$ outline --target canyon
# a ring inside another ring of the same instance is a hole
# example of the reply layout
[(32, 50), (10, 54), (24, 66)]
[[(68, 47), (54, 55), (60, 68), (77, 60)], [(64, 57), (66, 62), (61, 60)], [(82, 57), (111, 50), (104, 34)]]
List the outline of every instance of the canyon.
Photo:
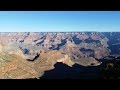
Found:
[(1, 32), (0, 35), (0, 78), (7, 79), (20, 79), (35, 78), (39, 78), (43, 75), (45, 71), (51, 70), (55, 68), (54, 66), (57, 62), (61, 62), (70, 67), (71, 67), (76, 64), (81, 65), (85, 67), (92, 66), (99, 66), (101, 63), (100, 59), (107, 58), (114, 55), (115, 56), (119, 57), (120, 53), (120, 37), (120, 33), (118, 32)]

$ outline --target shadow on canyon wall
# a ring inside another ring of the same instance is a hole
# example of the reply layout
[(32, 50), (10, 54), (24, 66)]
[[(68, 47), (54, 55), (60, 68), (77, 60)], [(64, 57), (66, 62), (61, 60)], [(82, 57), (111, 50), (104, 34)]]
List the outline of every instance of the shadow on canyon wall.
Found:
[(60, 62), (55, 64), (54, 66), (55, 68), (53, 70), (45, 71), (44, 75), (41, 77), (39, 78), (42, 79), (103, 79), (104, 76), (102, 76), (102, 70), (106, 67), (108, 63), (113, 63), (120, 62), (120, 61), (112, 60), (105, 60), (107, 61), (103, 61), (103, 63), (101, 65), (97, 66), (90, 66), (86, 67), (76, 64), (75, 64), (71, 67), (68, 66), (68, 65), (61, 63)]

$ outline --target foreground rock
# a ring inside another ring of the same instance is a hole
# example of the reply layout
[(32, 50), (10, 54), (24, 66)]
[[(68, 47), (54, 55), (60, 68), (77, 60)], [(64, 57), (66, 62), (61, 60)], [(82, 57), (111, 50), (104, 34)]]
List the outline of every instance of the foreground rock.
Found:
[(62, 55), (60, 52), (56, 51), (51, 51), (46, 53), (42, 52), (41, 55), (42, 56), (36, 59), (38, 60), (31, 62), (30, 62), (17, 55), (13, 54), (1, 53), (0, 56), (0, 78), (9, 79), (9, 78), (14, 79), (20, 79), (33, 78), (37, 78), (43, 75), (44, 73), (44, 71), (54, 69), (54, 64), (58, 62), (62, 62), (70, 66), (72, 66), (74, 63), (72, 61), (68, 60), (66, 60), (70, 58), (67, 56)]

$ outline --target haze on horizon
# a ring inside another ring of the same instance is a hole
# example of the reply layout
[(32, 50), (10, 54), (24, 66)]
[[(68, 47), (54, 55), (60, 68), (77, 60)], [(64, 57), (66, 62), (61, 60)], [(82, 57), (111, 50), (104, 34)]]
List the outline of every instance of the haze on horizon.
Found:
[(120, 11), (0, 11), (0, 32), (75, 32), (90, 31), (107, 32), (120, 32)]

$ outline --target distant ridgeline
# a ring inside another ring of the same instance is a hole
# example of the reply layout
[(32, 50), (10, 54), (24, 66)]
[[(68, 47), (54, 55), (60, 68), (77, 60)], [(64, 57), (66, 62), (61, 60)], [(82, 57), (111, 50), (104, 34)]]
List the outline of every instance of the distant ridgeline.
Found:
[[(32, 66), (30, 67), (34, 67), (34, 70), (38, 70), (34, 75), (38, 75), (37, 73), (41, 71), (42, 75), (44, 71), (51, 70), (53, 69), (53, 71), (49, 71), (51, 72), (55, 71), (56, 72), (60, 71), (57, 69), (62, 68), (64, 72), (66, 69), (64, 71), (64, 68), (68, 68), (70, 70), (69, 74), (73, 72), (75, 69), (75, 73), (77, 73), (78, 69), (82, 69), (80, 75), (84, 75), (79, 77), (85, 78), (83, 77), (87, 75), (85, 74), (81, 74), (82, 73), (91, 73), (89, 74), (92, 78), (92, 73), (95, 71), (95, 73), (93, 76), (94, 77), (98, 75), (98, 71), (100, 71), (98, 68), (106, 62), (113, 61), (119, 61), (120, 57), (120, 32), (5, 32), (1, 32), (0, 35), (0, 54), (1, 56), (0, 60), (1, 64), (3, 61), (3, 67), (5, 63), (4, 62), (8, 59), (3, 57), (8, 55), (8, 58), (10, 54), (11, 57), (15, 55), (19, 56), (23, 62), (27, 65), (28, 64)], [(59, 62), (61, 62), (64, 64), (57, 65), (55, 64)], [(10, 61), (6, 63), (9, 63), (13, 60), (7, 60)], [(69, 76), (68, 73), (64, 77)], [(47, 62), (47, 64), (44, 68), (44, 63), (45, 65)], [(90, 67), (88, 69), (84, 69), (88, 67)], [(40, 68), (39, 71), (37, 68)], [(2, 74), (1, 74), (1, 75), (5, 76)], [(54, 66), (55, 65), (56, 69)]]

